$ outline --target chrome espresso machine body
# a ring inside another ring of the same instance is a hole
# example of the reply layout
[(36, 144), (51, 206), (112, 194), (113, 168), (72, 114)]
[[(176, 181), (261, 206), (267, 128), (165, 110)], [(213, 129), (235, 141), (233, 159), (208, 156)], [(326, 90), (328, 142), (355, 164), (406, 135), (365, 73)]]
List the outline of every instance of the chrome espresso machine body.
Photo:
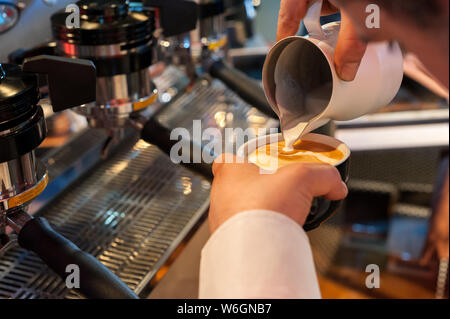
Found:
[(97, 69), (97, 102), (78, 107), (77, 112), (86, 117), (91, 127), (107, 129), (110, 137), (103, 148), (106, 155), (112, 141), (117, 142), (128, 125), (141, 130), (143, 124), (148, 118), (142, 115), (148, 107), (158, 100), (158, 92), (153, 80), (152, 66), (160, 60), (158, 39), (175, 37), (194, 29), (197, 21), (197, 7), (194, 2), (173, 0), (166, 1), (150, 0), (139, 3), (130, 3), (124, 0), (105, 1), (101, 0), (89, 1), (83, 0), (76, 3), (80, 10), (81, 20), (79, 28), (66, 27), (66, 23), (69, 13), (62, 11), (55, 13), (51, 18), (53, 36), (56, 41), (55, 54), (61, 56), (88, 59), (94, 63)]
[(0, 191), (0, 212), (6, 212), (29, 201), (41, 193), (48, 181), (46, 170), (39, 161), (35, 159), (34, 151), (44, 140), (47, 133), (43, 110), (38, 104), (40, 97), (37, 73), (46, 74), (48, 78), (53, 108), (55, 112), (70, 108), (84, 102), (95, 100), (94, 82), (95, 76), (95, 68), (91, 62), (84, 60), (76, 60), (45, 56), (41, 56), (25, 60), (22, 68), (12, 64), (0, 64), (1, 95), (0, 100)]
[(22, 95), (17, 101), (7, 98), (2, 89), (0, 112), (0, 186), (0, 212), (5, 212), (22, 204), (39, 194), (46, 185), (48, 180), (47, 172), (40, 162), (35, 159), (34, 151), (45, 138), (46, 128), (42, 109), (36, 106), (39, 94), (35, 75), (23, 73), (19, 66), (8, 64), (0, 64), (0, 83), (7, 88), (9, 96)]
[(77, 2), (80, 12), (80, 26), (76, 28), (66, 26), (66, 20), (69, 14), (64, 11), (54, 14), (51, 18), (52, 29), (56, 45), (56, 54), (60, 56), (88, 59), (95, 64), (97, 71), (97, 98), (96, 102), (78, 107), (77, 111), (88, 119), (89, 124), (93, 127), (107, 128), (113, 131), (121, 127), (125, 126), (130, 114), (142, 110), (155, 101), (157, 94), (156, 88), (151, 79), (149, 68), (153, 61), (155, 21), (155, 15), (153, 11), (142, 12), (133, 12), (125, 1), (92, 1), (84, 0)]
[[(168, 155), (172, 147), (178, 142), (170, 139), (170, 128), (161, 124), (153, 113), (150, 117), (144, 111), (157, 100), (157, 91), (152, 79), (152, 65), (158, 62), (158, 55), (168, 42), (173, 49), (171, 53), (172, 57), (178, 57), (191, 82), (206, 72), (226, 83), (244, 99), (255, 107), (269, 114), (273, 114), (260, 85), (240, 72), (226, 65), (227, 40), (224, 22), (226, 9), (223, 0), (202, 0), (197, 3), (189, 1), (171, 0), (167, 1), (147, 0), (142, 4), (130, 3), (124, 0), (102, 0), (88, 1), (82, 0), (77, 3), (82, 18), (79, 28), (67, 28), (66, 23), (69, 13), (59, 11), (51, 17), (53, 33), (56, 42), (55, 54), (63, 56), (89, 59), (97, 66), (97, 102), (77, 108), (78, 112), (86, 116), (91, 127), (107, 129), (110, 136), (104, 147), (105, 155), (113, 141), (117, 141), (126, 126), (131, 126), (140, 131), (143, 140), (156, 145)], [(192, 160), (182, 163), (209, 179), (213, 178), (210, 163), (198, 163)], [(204, 147), (186, 139), (191, 148), (199, 148), (203, 153)]]

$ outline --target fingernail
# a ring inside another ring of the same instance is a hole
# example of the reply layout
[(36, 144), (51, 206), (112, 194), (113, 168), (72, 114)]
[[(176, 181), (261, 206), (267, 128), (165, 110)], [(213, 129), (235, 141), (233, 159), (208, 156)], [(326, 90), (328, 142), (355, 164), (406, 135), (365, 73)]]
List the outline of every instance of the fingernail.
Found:
[(354, 62), (352, 63), (348, 63), (344, 64), (339, 68), (338, 72), (341, 79), (345, 81), (353, 81), (357, 73), (360, 63)]

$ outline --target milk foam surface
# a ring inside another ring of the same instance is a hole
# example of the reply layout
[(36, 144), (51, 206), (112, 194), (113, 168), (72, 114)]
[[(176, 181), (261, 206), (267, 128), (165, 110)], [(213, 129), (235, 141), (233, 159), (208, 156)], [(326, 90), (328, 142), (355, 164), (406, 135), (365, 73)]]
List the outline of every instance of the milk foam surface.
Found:
[[(262, 168), (268, 170), (274, 170), (295, 163), (323, 163), (335, 166), (344, 158), (344, 154), (339, 150), (330, 147), (323, 144), (305, 141), (300, 141), (300, 147), (298, 141), (294, 146), (293, 151), (286, 151), (284, 147), (284, 142), (276, 143), (262, 146), (253, 152), (248, 156), (248, 160)], [(316, 150), (301, 149), (302, 143), (312, 143), (312, 149), (316, 145), (323, 148), (329, 148), (324, 150)]]

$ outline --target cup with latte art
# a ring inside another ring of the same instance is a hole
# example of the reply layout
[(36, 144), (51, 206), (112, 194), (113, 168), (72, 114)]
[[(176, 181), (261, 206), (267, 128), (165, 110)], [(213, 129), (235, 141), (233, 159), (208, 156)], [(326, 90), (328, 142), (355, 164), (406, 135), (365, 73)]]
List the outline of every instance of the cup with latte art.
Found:
[[(256, 164), (260, 169), (261, 174), (271, 174), (276, 173), (277, 169), (295, 163), (321, 163), (335, 166), (338, 170), (344, 182), (348, 181), (349, 158), (351, 153), (349, 148), (342, 142), (334, 138), (328, 136), (310, 133), (302, 137), (302, 139), (296, 142), (292, 150), (286, 150), (282, 133), (258, 137), (251, 140), (239, 148), (237, 155), (241, 157), (247, 158), (249, 162)], [(311, 230), (316, 228), (330, 217), (339, 207), (342, 201), (331, 201), (321, 197), (316, 197), (313, 201), (310, 213), (303, 227), (307, 231)]]

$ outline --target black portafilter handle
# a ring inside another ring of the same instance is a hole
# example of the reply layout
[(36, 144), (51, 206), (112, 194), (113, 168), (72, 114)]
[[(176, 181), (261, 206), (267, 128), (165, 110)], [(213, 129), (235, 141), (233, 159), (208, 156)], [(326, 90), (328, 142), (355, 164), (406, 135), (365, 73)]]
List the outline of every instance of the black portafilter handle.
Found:
[(25, 58), (22, 68), (24, 72), (43, 74), (47, 75), (49, 89), (49, 93), (53, 110), (57, 112), (92, 102), (96, 101), (96, 69), (92, 61), (81, 59), (76, 59), (46, 55), (34, 56), (36, 57)]
[(219, 79), (246, 102), (257, 109), (264, 114), (273, 118), (278, 118), (268, 102), (263, 89), (256, 80), (249, 77), (244, 73), (226, 64), (221, 60), (216, 60), (210, 65), (208, 70), (212, 77)]
[[(170, 136), (171, 134), (171, 130), (159, 122), (156, 117), (151, 117), (145, 124), (141, 132), (141, 138), (145, 141), (156, 146), (170, 157), (172, 148), (184, 138), (181, 137), (177, 140), (171, 140)], [(203, 160), (203, 156), (201, 156), (200, 163), (195, 163), (194, 156), (195, 152), (199, 154), (206, 150), (204, 146), (196, 143), (190, 139), (183, 140), (189, 146), (190, 150), (189, 160), (184, 162), (180, 163), (187, 168), (200, 175), (209, 181), (212, 181), (213, 177), (212, 168), (212, 163), (207, 163)], [(208, 152), (212, 155), (211, 151)]]
[(23, 63), (25, 59), (41, 55), (46, 55), (55, 56), (57, 55), (56, 50), (57, 47), (56, 42), (46, 42), (29, 49), (25, 49), (21, 48), (14, 51), (8, 55), (9, 62), (19, 65)]
[(146, 7), (151, 7), (159, 9), (160, 24), (163, 31), (163, 36), (168, 37), (183, 34), (195, 29), (197, 25), (199, 7), (194, 1), (186, 0), (143, 0), (143, 5)]
[(38, 217), (28, 221), (19, 232), (18, 241), (20, 246), (36, 253), (51, 269), (65, 280), (69, 273), (66, 268), (69, 265), (75, 265), (79, 267), (79, 288), (74, 288), (86, 297), (92, 299), (138, 299), (138, 297), (132, 290), (104, 265), (94, 257), (81, 250), (73, 243), (61, 235), (54, 231), (46, 219)]

